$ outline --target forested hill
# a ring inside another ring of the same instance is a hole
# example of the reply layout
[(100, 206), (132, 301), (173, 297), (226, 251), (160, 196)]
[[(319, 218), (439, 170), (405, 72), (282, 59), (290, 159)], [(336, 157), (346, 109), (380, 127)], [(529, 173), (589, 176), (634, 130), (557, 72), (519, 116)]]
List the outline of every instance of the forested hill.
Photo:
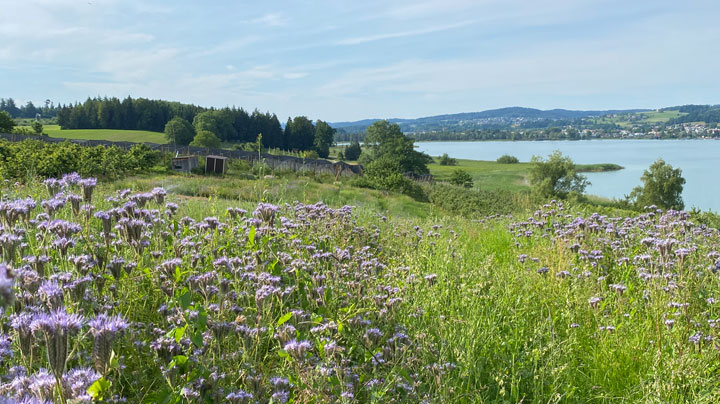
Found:
[[(388, 119), (392, 123), (397, 123), (406, 132), (446, 131), (450, 132), (470, 129), (487, 128), (506, 128), (511, 125), (531, 125), (533, 122), (545, 127), (550, 122), (561, 123), (587, 117), (634, 113), (650, 111), (649, 109), (615, 110), (606, 110), (588, 111), (559, 109), (547, 110), (519, 107), (508, 107), (504, 108), (476, 112), (449, 114), (411, 119)], [(368, 126), (380, 119), (366, 119), (353, 122), (339, 122), (331, 123), (332, 126), (347, 134), (358, 133), (363, 133)]]

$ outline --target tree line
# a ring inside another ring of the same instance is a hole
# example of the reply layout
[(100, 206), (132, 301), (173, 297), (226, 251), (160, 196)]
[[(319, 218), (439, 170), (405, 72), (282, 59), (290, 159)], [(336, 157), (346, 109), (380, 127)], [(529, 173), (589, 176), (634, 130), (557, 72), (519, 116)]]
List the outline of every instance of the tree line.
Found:
[(241, 108), (229, 107), (218, 109), (162, 100), (154, 100), (127, 97), (126, 99), (106, 98), (88, 98), (85, 102), (61, 107), (57, 114), (58, 123), (62, 129), (115, 129), (165, 132), (170, 142), (184, 145), (191, 144), (197, 135), (201, 135), (196, 144), (211, 146), (220, 142), (233, 143), (244, 143), (255, 142), (260, 133), (263, 147), (302, 151), (315, 150), (322, 157), (327, 157), (336, 131), (320, 119), (315, 122), (303, 116), (289, 118), (284, 129), (276, 115), (269, 112), (262, 113), (256, 109), (250, 113)]
[(6, 111), (13, 118), (36, 118), (38, 114), (45, 118), (52, 118), (56, 116), (60, 108), (59, 106), (55, 106), (53, 102), (49, 99), (45, 100), (44, 104), (36, 107), (32, 101), (28, 101), (24, 105), (18, 106), (16, 102), (13, 98), (0, 98), (0, 111)]
[[(526, 130), (519, 131), (515, 130), (487, 129), (469, 130), (456, 132), (452, 131), (424, 132), (407, 132), (407, 136), (411, 137), (416, 141), (434, 141), (438, 140), (447, 141), (474, 141), (497, 140), (577, 140), (582, 138), (581, 132), (574, 128), (549, 127), (544, 129)], [(365, 133), (351, 133), (343, 132), (341, 128), (339, 132), (335, 137), (335, 140), (340, 142), (359, 141), (363, 141), (365, 137)]]

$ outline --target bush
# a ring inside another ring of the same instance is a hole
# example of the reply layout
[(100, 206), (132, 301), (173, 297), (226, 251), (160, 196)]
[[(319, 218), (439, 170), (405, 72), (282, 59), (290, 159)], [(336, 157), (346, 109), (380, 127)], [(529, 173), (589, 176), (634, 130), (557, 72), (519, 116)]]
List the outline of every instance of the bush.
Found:
[(424, 186), (425, 193), (432, 204), (449, 212), (469, 217), (471, 216), (512, 213), (522, 209), (512, 192), (503, 190), (492, 190), (494, 191), (468, 189), (441, 183)]
[(460, 169), (455, 169), (451, 175), (450, 182), (451, 184), (464, 187), (465, 188), (472, 188), (474, 184), (472, 178), (468, 172), (464, 170)]
[(427, 197), (422, 187), (413, 181), (405, 177), (401, 171), (402, 167), (398, 161), (388, 158), (380, 158), (373, 161), (366, 166), (364, 176), (353, 181), (354, 186), (369, 188), (380, 190), (400, 192), (420, 201), (427, 201)]
[(356, 161), (360, 156), (362, 152), (362, 149), (360, 143), (356, 141), (352, 141), (350, 145), (345, 148), (344, 155), (345, 159), (349, 161)]
[(6, 111), (0, 111), (0, 133), (12, 133), (13, 129), (16, 125), (11, 115)]
[(307, 159), (319, 159), (320, 157), (317, 151), (313, 150), (302, 151), (302, 158)]
[(515, 164), (519, 162), (518, 158), (517, 157), (505, 154), (497, 159), (496, 162), (502, 164)]
[(37, 135), (41, 135), (43, 132), (43, 124), (38, 121), (34, 121), (31, 125), (31, 127)]
[(444, 153), (439, 159), (439, 164), (445, 166), (453, 166), (457, 165), (457, 160), (454, 158), (450, 158), (447, 153)]
[(202, 147), (215, 148), (219, 148), (221, 144), (220, 139), (213, 133), (209, 131), (203, 130), (198, 131), (193, 140), (190, 144), (190, 146)]
[(92, 147), (84, 147), (70, 142), (56, 143), (48, 143), (32, 139), (19, 142), (0, 141), (0, 175), (6, 179), (22, 179), (35, 175), (43, 177), (56, 177), (66, 173), (77, 172), (84, 176), (90, 176), (116, 178), (125, 174), (148, 170), (160, 161), (160, 153), (143, 144), (134, 145), (129, 151), (113, 146), (109, 147), (100, 146)]
[(560, 151), (555, 151), (545, 160), (538, 156), (533, 156), (531, 162), (534, 164), (530, 171), (530, 182), (533, 192), (539, 196), (545, 198), (566, 198), (570, 193), (577, 194), (582, 194), (589, 183), (586, 177), (578, 173), (574, 162), (568, 157), (562, 155)]
[(682, 191), (686, 180), (682, 177), (682, 170), (674, 168), (661, 159), (657, 159), (642, 175), (641, 179), (644, 185), (634, 188), (630, 195), (627, 199), (638, 208), (650, 205), (655, 205), (664, 209), (674, 209), (679, 210), (684, 208), (684, 203), (682, 199)]
[(15, 126), (12, 130), (12, 134), (22, 135), (27, 136), (36, 136), (37, 134), (34, 130), (29, 127), (25, 126)]

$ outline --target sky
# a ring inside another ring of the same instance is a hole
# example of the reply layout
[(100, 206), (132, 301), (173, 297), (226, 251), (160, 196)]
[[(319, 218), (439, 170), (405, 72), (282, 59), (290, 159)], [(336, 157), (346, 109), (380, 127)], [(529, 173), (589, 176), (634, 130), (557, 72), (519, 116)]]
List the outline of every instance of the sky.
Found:
[(423, 0), (353, 0), (199, 1), (97, 0), (0, 0), (0, 97), (42, 103), (46, 98), (62, 104), (97, 96), (140, 97), (171, 100), (217, 107), (234, 106), (276, 113), (281, 120), (300, 115), (333, 122), (375, 118), (409, 118), (517, 106), (540, 108), (594, 109), (657, 108), (674, 105), (720, 103), (720, 80), (716, 79), (720, 62), (720, 1), (714, 0)]

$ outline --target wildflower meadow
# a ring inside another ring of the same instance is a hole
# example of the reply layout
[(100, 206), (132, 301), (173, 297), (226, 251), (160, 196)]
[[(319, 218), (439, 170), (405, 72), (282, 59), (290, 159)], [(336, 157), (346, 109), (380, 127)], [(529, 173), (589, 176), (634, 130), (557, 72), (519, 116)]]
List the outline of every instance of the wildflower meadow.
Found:
[(6, 403), (286, 403), (593, 402), (713, 402), (718, 390), (717, 365), (720, 312), (720, 231), (694, 222), (689, 213), (648, 208), (646, 213), (630, 217), (584, 214), (555, 201), (524, 217), (496, 216), (470, 220), (446, 216), (425, 219), (387, 216), (374, 210), (301, 203), (255, 203), (183, 198), (161, 187), (136, 186), (132, 189), (71, 174), (25, 185), (6, 182), (0, 207), (0, 305), (0, 395)]

